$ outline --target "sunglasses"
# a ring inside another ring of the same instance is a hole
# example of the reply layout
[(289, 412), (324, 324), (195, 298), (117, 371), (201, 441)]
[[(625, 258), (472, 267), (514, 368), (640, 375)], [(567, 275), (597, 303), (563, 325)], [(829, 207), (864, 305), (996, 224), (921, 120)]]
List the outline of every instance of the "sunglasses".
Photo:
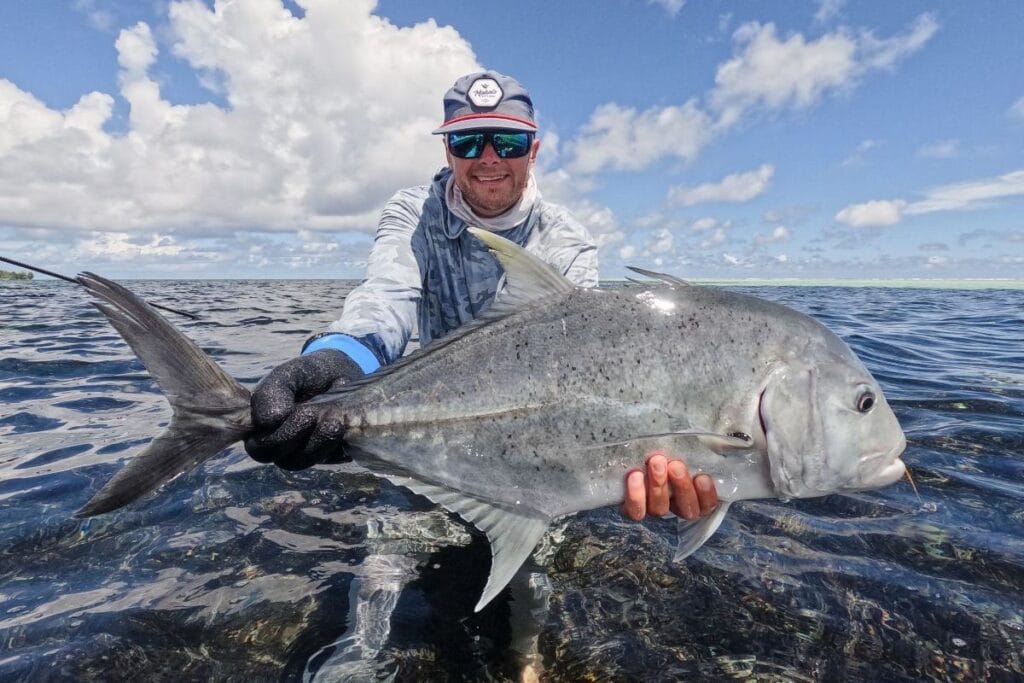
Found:
[(465, 159), (476, 159), (482, 155), (486, 144), (490, 143), (497, 156), (502, 159), (521, 158), (529, 153), (533, 139), (533, 132), (472, 131), (463, 133), (447, 133), (447, 140), (448, 148), (454, 157)]

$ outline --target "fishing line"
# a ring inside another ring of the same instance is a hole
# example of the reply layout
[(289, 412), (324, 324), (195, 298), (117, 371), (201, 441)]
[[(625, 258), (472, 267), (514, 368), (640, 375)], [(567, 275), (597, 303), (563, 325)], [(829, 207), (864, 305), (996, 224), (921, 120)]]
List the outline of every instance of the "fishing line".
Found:
[[(59, 279), (78, 285), (82, 284), (75, 279), (46, 269), (21, 262), (0, 255), (0, 261)], [(152, 307), (176, 314), (184, 316), (194, 320), (198, 320), (200, 316), (151, 302), (146, 302)]]

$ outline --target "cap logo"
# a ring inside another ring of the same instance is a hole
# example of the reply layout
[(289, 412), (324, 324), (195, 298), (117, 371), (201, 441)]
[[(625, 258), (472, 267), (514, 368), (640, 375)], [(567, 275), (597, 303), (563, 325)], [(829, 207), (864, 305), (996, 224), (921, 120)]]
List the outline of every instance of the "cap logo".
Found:
[(482, 108), (493, 108), (499, 104), (503, 96), (503, 91), (495, 80), (491, 78), (479, 78), (473, 82), (467, 94), (470, 101), (474, 106)]

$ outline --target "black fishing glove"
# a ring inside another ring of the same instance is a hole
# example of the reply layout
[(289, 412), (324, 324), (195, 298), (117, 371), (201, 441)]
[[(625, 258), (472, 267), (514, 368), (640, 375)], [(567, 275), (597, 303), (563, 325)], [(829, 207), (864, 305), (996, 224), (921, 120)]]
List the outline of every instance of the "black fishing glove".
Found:
[(273, 369), (257, 386), (251, 397), (252, 415), (256, 433), (245, 440), (245, 449), (252, 458), (263, 463), (273, 462), (285, 470), (300, 470), (322, 462), (344, 462), (350, 459), (343, 454), (341, 442), (345, 429), (340, 421), (329, 416), (321, 405), (315, 406), (303, 403), (309, 399), (364, 375), (360, 367), (343, 352), (333, 349), (322, 349), (288, 361)]

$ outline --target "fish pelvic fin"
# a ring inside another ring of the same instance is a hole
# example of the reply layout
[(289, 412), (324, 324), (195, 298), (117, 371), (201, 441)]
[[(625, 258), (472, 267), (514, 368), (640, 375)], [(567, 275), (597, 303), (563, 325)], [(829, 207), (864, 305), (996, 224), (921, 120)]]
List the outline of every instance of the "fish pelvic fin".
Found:
[(175, 477), (217, 454), (227, 446), (245, 437), (252, 429), (249, 392), (215, 363), (207, 354), (148, 305), (122, 286), (91, 273), (82, 273), (76, 279), (97, 301), (93, 302), (134, 351), (171, 404), (173, 416), (169, 427), (151, 442), (142, 453), (131, 460), (74, 515), (80, 518), (112, 511), (130, 503)]
[[(551, 518), (525, 506), (516, 506), (484, 500), (457, 490), (420, 480), (407, 474), (385, 473), (373, 464), (366, 464), (370, 471), (431, 500), (483, 532), (491, 544), (492, 564), (489, 577), (474, 611), (479, 612), (503, 590), (530, 555), (550, 525)], [(356, 454), (353, 459), (359, 464), (359, 458)]]
[(677, 562), (682, 560), (698, 550), (716, 531), (723, 521), (731, 503), (726, 501), (721, 501), (711, 515), (692, 521), (688, 521), (682, 518), (678, 519), (678, 545), (673, 560)]

